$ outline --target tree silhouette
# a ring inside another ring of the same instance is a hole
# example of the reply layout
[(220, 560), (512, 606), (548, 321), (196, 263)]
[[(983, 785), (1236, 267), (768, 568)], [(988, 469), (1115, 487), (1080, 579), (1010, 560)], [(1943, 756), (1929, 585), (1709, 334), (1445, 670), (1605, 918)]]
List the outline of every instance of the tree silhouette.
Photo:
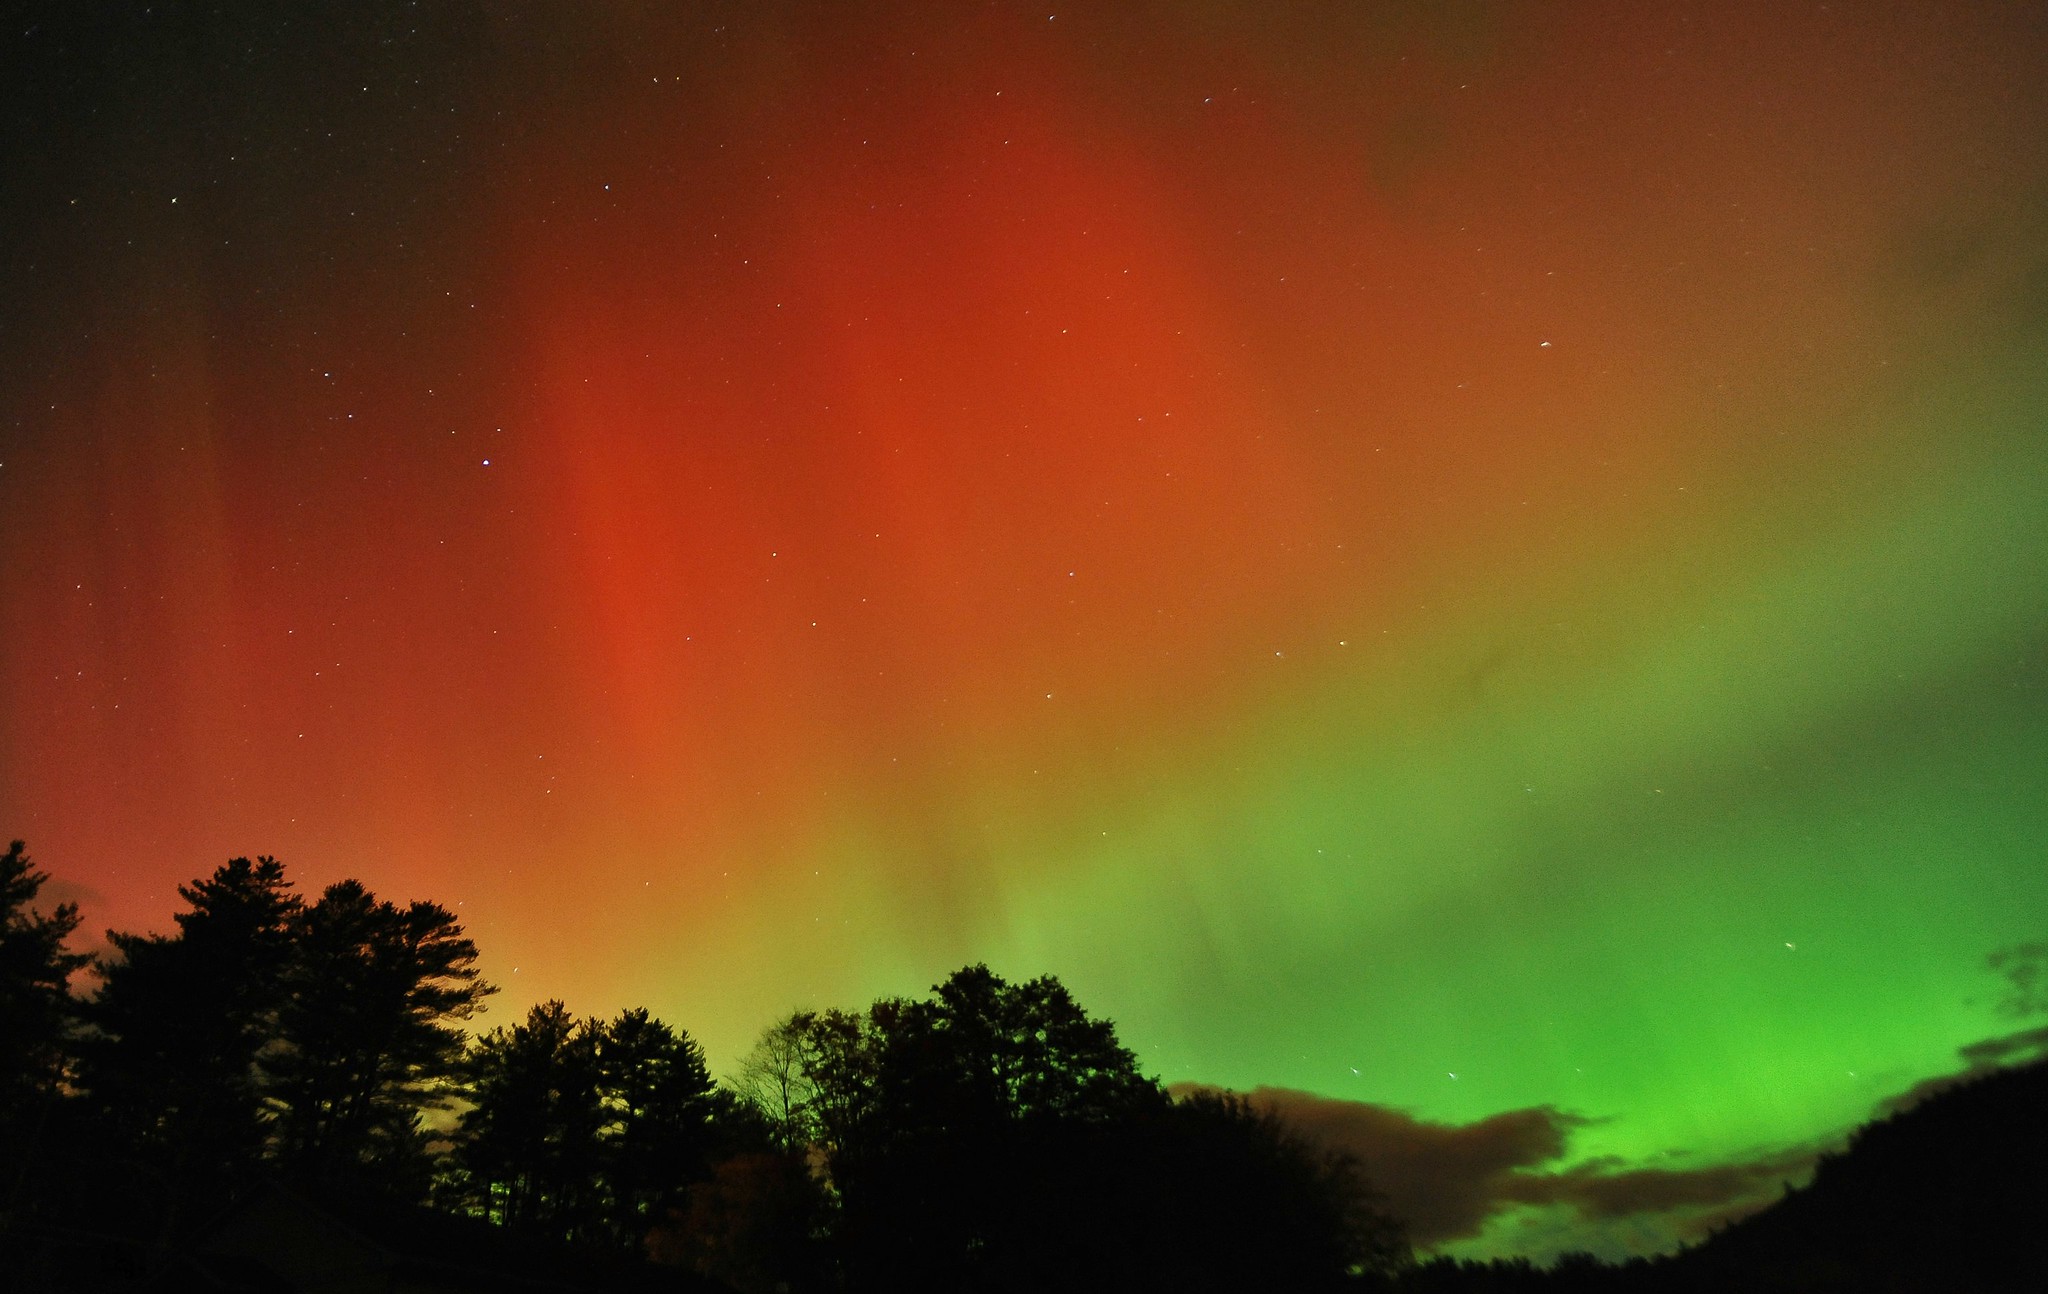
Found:
[(330, 887), (293, 922), (274, 1037), (262, 1054), (266, 1101), (273, 1114), (275, 1155), (288, 1172), (308, 1182), (334, 1185), (371, 1176), (388, 1191), (401, 1180), (423, 1194), (428, 1176), (421, 1127), (422, 1111), (446, 1107), (466, 1039), (462, 1026), (493, 990), (474, 969), (478, 950), (451, 913), (436, 904), (418, 901), (404, 907), (376, 899), (359, 881), (345, 880)]
[(885, 1282), (912, 1289), (993, 1288), (1023, 1273), (1025, 1251), (1047, 1240), (1047, 1222), (1069, 1171), (1083, 1171), (1087, 1139), (1072, 1134), (1166, 1107), (1164, 1092), (1141, 1074), (1106, 1022), (1090, 1020), (1054, 979), (1013, 986), (979, 965), (963, 969), (935, 987), (932, 999), (878, 1001), (862, 1019), (830, 1012), (803, 1020), (817, 1116), (840, 1206), (835, 1229), (841, 1259), (854, 1286)]
[(602, 1160), (600, 1136), (606, 1118), (601, 1099), (597, 1032), (588, 1021), (579, 1023), (559, 1000), (533, 1006), (522, 1023), (486, 1032), (474, 1045), (465, 1065), (470, 1108), (462, 1115), (457, 1156), (471, 1181), (476, 1205), (494, 1221), (562, 1239), (590, 1239), (598, 1230), (599, 1203), (595, 1187)]
[(707, 1177), (722, 1126), (732, 1118), (733, 1099), (716, 1088), (697, 1042), (640, 1009), (625, 1011), (602, 1029), (597, 1038), (599, 1093), (607, 1120), (601, 1132), (601, 1158), (609, 1195), (607, 1212), (615, 1242), (637, 1244), (668, 1205), (680, 1204), (690, 1185)]
[(23, 1111), (54, 1090), (62, 1076), (71, 1013), (68, 986), (71, 975), (90, 960), (89, 955), (66, 952), (65, 944), (80, 923), (76, 904), (58, 904), (46, 914), (33, 905), (48, 877), (35, 869), (19, 839), (0, 855), (0, 1111)]
[(477, 1041), (466, 1064), (469, 1103), (458, 1134), (458, 1160), (469, 1178), (471, 1206), (508, 1225), (563, 1240), (637, 1250), (653, 1228), (673, 1209), (683, 1207), (690, 1187), (710, 1176), (715, 1157), (733, 1147), (737, 1101), (716, 1088), (697, 1043), (642, 1009), (627, 1010), (609, 1023), (576, 1019), (561, 1002), (536, 1005), (521, 1024), (493, 1030)]
[[(399, 907), (346, 880), (303, 905), (273, 858), (237, 859), (182, 888), (175, 935), (111, 933), (88, 1000), (70, 999), (76, 908), (34, 906), (46, 880), (16, 841), (0, 858), (0, 1137), (10, 1175), (0, 1239), (33, 1247), (0, 1260), (0, 1270), (53, 1289), (80, 1260), (100, 1254), (102, 1284), (177, 1283), (176, 1242), (268, 1163), (321, 1187), (381, 1186), (384, 1200), (320, 1196), (398, 1237), (494, 1234), (480, 1222), (391, 1209), (391, 1194), (420, 1196), (431, 1164), (422, 1114), (466, 1097), (452, 1159), (468, 1210), (521, 1231), (505, 1247), (557, 1265), (687, 1285), (685, 1274), (633, 1272), (641, 1249), (741, 1290), (1019, 1291), (1082, 1287), (1148, 1291), (1527, 1290), (1580, 1291), (1855, 1288), (2044, 1288), (2048, 1251), (2037, 1239), (2048, 1063), (2037, 1062), (1960, 1082), (1857, 1134), (1845, 1152), (1822, 1157), (1811, 1185), (1675, 1256), (1611, 1266), (1579, 1253), (1540, 1269), (1525, 1261), (1410, 1265), (1407, 1247), (1350, 1160), (1319, 1151), (1240, 1098), (1207, 1093), (1174, 1103), (1115, 1036), (1051, 976), (1013, 985), (980, 964), (955, 972), (922, 999), (883, 998), (861, 1012), (799, 1012), (767, 1030), (739, 1071), (744, 1100), (715, 1086), (690, 1036), (636, 1008), (600, 1023), (550, 1001), (466, 1047), (463, 1027), (489, 989), (475, 972), (476, 950), (448, 911), (428, 902)], [(2001, 1053), (2040, 1049), (2048, 1029), (1997, 1040)], [(46, 1145), (30, 1175), (24, 1147), (47, 1118)]]
[(849, 1160), (857, 1160), (865, 1152), (872, 1133), (887, 1135), (876, 1118), (882, 1086), (882, 1057), (887, 1037), (907, 1004), (900, 999), (882, 999), (863, 1012), (839, 1011), (799, 1012), (788, 1023), (799, 1034), (806, 1106), (802, 1127), (836, 1164), (835, 1176), (843, 1176)]
[(766, 1028), (741, 1061), (731, 1083), (735, 1093), (758, 1112), (774, 1144), (789, 1152), (803, 1148), (819, 1138), (817, 1119), (818, 1089), (811, 1076), (817, 1066), (810, 1049), (815, 1013), (800, 1011)]
[(1276, 1117), (1231, 1094), (1200, 1093), (1175, 1103), (1139, 1159), (1151, 1179), (1143, 1214), (1126, 1225), (1164, 1268), (1166, 1287), (1191, 1290), (1273, 1288), (1306, 1291), (1340, 1286), (1349, 1273), (1389, 1274), (1405, 1267), (1411, 1254), (1398, 1224), (1383, 1213), (1354, 1160), (1317, 1149), (1289, 1131)]
[(1406, 1258), (1397, 1228), (1376, 1210), (1353, 1164), (1318, 1153), (1239, 1101), (1218, 1097), (1176, 1106), (1118, 1041), (1111, 1023), (1091, 1018), (1051, 976), (1013, 985), (978, 964), (954, 973), (923, 1000), (884, 999), (860, 1017), (834, 1012), (793, 1017), (811, 1112), (840, 1206), (832, 1222), (837, 1258), (852, 1289), (976, 1291), (1057, 1288), (1077, 1281), (1130, 1290), (1336, 1289), (1358, 1273), (1390, 1271)]
[(0, 1149), (0, 1225), (13, 1213), (28, 1187), (46, 1123), (67, 1069), (71, 1008), (68, 985), (71, 975), (90, 960), (87, 955), (67, 952), (64, 945), (80, 923), (75, 903), (58, 904), (47, 913), (33, 906), (48, 876), (35, 869), (18, 839), (0, 857)]
[(1158, 1110), (1165, 1099), (1157, 1083), (1139, 1072), (1133, 1055), (1118, 1042), (1110, 1022), (1090, 1019), (1058, 981), (1049, 976), (1012, 986), (981, 964), (962, 969), (934, 988), (934, 999), (906, 1003), (887, 1017), (877, 1096), (895, 1131), (922, 1124), (951, 1128), (984, 1124), (1060, 1120), (1102, 1123), (1142, 1110)]
[(112, 953), (94, 960), (101, 985), (81, 1009), (88, 1028), (78, 1047), (78, 1083), (105, 1135), (130, 1167), (153, 1183), (165, 1234), (187, 1213), (201, 1208), (256, 1162), (264, 1146), (265, 1128), (258, 1056), (273, 1034), (296, 919), (303, 908), (275, 858), (235, 858), (206, 878), (178, 888), (190, 910), (176, 914), (177, 936), (108, 932)]

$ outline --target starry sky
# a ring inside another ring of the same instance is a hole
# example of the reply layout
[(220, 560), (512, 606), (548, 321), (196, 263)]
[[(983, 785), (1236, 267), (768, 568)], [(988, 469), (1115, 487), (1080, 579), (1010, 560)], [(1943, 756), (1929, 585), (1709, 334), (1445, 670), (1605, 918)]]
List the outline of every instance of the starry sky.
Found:
[(1817, 1146), (1927, 1078), (2020, 1053), (2048, 911), (2048, 29), (2032, 5), (1697, 3), (785, 3), (30, 6), (0, 34), (0, 836), (21, 836), (95, 929), (165, 927), (180, 883), (237, 854), (276, 854), (307, 890), (343, 876), (454, 908), (483, 948), (499, 1021), (548, 996), (595, 1015), (642, 1003), (701, 1038), (720, 1067), (787, 1010), (918, 992), (964, 962), (1060, 977), (1167, 1081), (1254, 1089), (1342, 1139), (1465, 1166), (1424, 1233), (1462, 1253), (1654, 1249), (1796, 1172)]

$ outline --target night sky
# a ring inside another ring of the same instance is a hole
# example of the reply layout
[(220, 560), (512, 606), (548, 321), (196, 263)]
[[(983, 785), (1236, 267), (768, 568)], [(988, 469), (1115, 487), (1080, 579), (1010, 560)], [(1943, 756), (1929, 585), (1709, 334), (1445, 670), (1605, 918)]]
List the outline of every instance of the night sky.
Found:
[(934, 3), (26, 5), (0, 41), (0, 838), (20, 835), (94, 929), (167, 927), (177, 885), (240, 853), (278, 855), (304, 890), (356, 875), (385, 897), (446, 903), (483, 947), (497, 1024), (552, 996), (589, 1015), (641, 1003), (702, 1039), (720, 1069), (787, 1010), (919, 992), (964, 962), (1060, 977), (1168, 1082), (1256, 1087), (1340, 1141), (1387, 1148), (1395, 1193), (1436, 1190), (1423, 1235), (1477, 1253), (1661, 1246), (1800, 1171), (1815, 1147), (1927, 1078), (2021, 1052), (2048, 913), (2048, 20), (2031, 4)]

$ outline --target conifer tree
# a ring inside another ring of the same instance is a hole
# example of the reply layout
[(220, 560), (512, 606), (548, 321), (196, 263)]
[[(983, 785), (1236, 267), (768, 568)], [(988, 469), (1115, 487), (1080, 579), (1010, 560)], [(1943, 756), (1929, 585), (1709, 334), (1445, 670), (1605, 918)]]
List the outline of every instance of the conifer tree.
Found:
[(60, 903), (46, 912), (34, 906), (48, 875), (35, 869), (19, 839), (0, 855), (0, 1111), (21, 1111), (54, 1090), (64, 1071), (71, 1010), (69, 983), (72, 974), (90, 960), (87, 955), (66, 951), (65, 945), (81, 921), (75, 903)]
[(451, 912), (433, 903), (415, 902), (405, 907), (379, 900), (356, 880), (337, 882), (294, 919), (273, 1038), (262, 1054), (266, 1102), (274, 1120), (274, 1155), (291, 1175), (313, 1183), (341, 1184), (370, 1174), (386, 1190), (405, 1184), (411, 1193), (424, 1192), (429, 1168), (424, 1161), (423, 1112), (446, 1107), (466, 1039), (463, 1027), (493, 990), (474, 969), (478, 951)]
[(50, 1154), (46, 1132), (69, 1065), (73, 1005), (69, 993), (69, 978), (90, 959), (65, 948), (80, 921), (75, 903), (60, 903), (46, 912), (35, 904), (48, 875), (36, 870), (18, 839), (0, 857), (0, 1228), (21, 1206), (34, 1203), (35, 1185)]

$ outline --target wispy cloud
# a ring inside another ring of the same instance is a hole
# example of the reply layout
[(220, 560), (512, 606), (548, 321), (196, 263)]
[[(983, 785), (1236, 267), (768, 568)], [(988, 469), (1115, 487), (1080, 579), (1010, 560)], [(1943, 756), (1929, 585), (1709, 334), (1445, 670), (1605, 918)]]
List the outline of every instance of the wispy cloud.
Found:
[(1797, 1148), (1742, 1161), (1688, 1169), (1658, 1168), (1624, 1168), (1614, 1161), (1591, 1161), (1560, 1172), (1512, 1175), (1502, 1197), (1525, 1204), (1568, 1204), (1588, 1219), (1613, 1219), (1641, 1213), (1666, 1213), (1736, 1205), (1779, 1187), (1787, 1178), (1802, 1176), (1811, 1168), (1816, 1153), (1808, 1148)]
[[(1976, 1041), (1958, 1048), (1959, 1069), (1948, 1074), (1933, 1076), (1880, 1104), (1879, 1113), (1888, 1114), (1908, 1110), (1931, 1095), (1996, 1069), (2048, 1058), (2048, 1023), (2032, 1027)], [(2048, 1015), (2048, 941), (2023, 942), (1990, 953), (1985, 961), (1990, 970), (2005, 981), (2005, 993), (1998, 1003), (1999, 1014), (2018, 1020)]]
[(1987, 959), (1990, 969), (2006, 981), (2006, 994), (1998, 1006), (2002, 1013), (2015, 1017), (2048, 1014), (2048, 941), (2034, 941), (2017, 944), (1991, 953)]
[(63, 903), (75, 903), (83, 908), (104, 905), (107, 899), (101, 891), (90, 886), (60, 877), (51, 877), (42, 886), (35, 902), (32, 906), (46, 913)]

